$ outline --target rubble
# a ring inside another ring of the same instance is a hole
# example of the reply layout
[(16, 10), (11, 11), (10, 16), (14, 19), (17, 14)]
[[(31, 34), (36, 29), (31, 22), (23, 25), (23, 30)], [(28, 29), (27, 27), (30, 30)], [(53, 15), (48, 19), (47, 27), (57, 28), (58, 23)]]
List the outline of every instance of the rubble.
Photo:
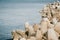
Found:
[(25, 24), (25, 31), (19, 30), (12, 31), (12, 34), (13, 40), (60, 40), (60, 2), (58, 0), (57, 2), (51, 3), (45, 6), (42, 10), (43, 11), (40, 11), (42, 18), (41, 22), (38, 24), (30, 25), (27, 21)]

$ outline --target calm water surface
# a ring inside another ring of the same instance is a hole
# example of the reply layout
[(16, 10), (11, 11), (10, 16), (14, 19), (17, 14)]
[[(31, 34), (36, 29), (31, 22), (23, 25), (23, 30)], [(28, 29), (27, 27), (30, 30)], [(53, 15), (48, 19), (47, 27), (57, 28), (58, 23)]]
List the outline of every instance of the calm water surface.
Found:
[(30, 24), (39, 23), (41, 19), (40, 13), (39, 15), (39, 10), (41, 10), (45, 4), (35, 3), (0, 3), (0, 40), (7, 40), (11, 38), (11, 32), (12, 30), (16, 30), (19, 29), (24, 30), (24, 24), (27, 20)]

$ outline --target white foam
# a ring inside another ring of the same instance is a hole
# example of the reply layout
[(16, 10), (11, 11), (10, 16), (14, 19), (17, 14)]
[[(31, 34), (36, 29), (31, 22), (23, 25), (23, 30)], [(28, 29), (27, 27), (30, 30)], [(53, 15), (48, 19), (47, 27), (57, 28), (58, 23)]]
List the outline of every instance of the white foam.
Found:
[(29, 26), (29, 22), (26, 22), (25, 25), (25, 27), (28, 27)]

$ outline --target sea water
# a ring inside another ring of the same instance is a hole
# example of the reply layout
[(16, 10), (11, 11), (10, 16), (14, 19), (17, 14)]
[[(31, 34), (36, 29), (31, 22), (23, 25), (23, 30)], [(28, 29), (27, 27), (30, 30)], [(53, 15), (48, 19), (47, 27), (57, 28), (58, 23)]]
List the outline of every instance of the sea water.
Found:
[[(25, 26), (24, 28), (24, 23), (27, 22), (28, 22), (32, 25), (35, 23), (40, 23), (41, 19), (41, 14), (38, 12), (44, 7), (45, 3), (18, 3), (20, 2), (14, 3), (16, 2), (12, 3), (14, 2), (10, 3), (10, 2), (5, 3), (3, 2), (4, 3), (0, 2), (0, 40), (10, 40), (11, 38), (11, 31), (19, 29), (20, 30), (24, 30)], [(0, 0), (0, 1), (1, 1), (2, 0)]]

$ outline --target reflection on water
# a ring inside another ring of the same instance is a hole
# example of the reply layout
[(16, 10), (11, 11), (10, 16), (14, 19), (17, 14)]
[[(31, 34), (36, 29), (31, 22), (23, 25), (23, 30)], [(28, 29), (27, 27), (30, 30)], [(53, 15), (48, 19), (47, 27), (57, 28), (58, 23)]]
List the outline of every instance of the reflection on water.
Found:
[(4, 39), (8, 40), (12, 40), (10, 39), (11, 37), (11, 32), (12, 30), (16, 30), (19, 29), (24, 30), (24, 24), (27, 20), (30, 24), (37, 23), (39, 23), (41, 18), (39, 13), (39, 9), (40, 10), (43, 8), (44, 4), (36, 3), (2, 3), (4, 4), (0, 4), (0, 40), (6, 40)]

